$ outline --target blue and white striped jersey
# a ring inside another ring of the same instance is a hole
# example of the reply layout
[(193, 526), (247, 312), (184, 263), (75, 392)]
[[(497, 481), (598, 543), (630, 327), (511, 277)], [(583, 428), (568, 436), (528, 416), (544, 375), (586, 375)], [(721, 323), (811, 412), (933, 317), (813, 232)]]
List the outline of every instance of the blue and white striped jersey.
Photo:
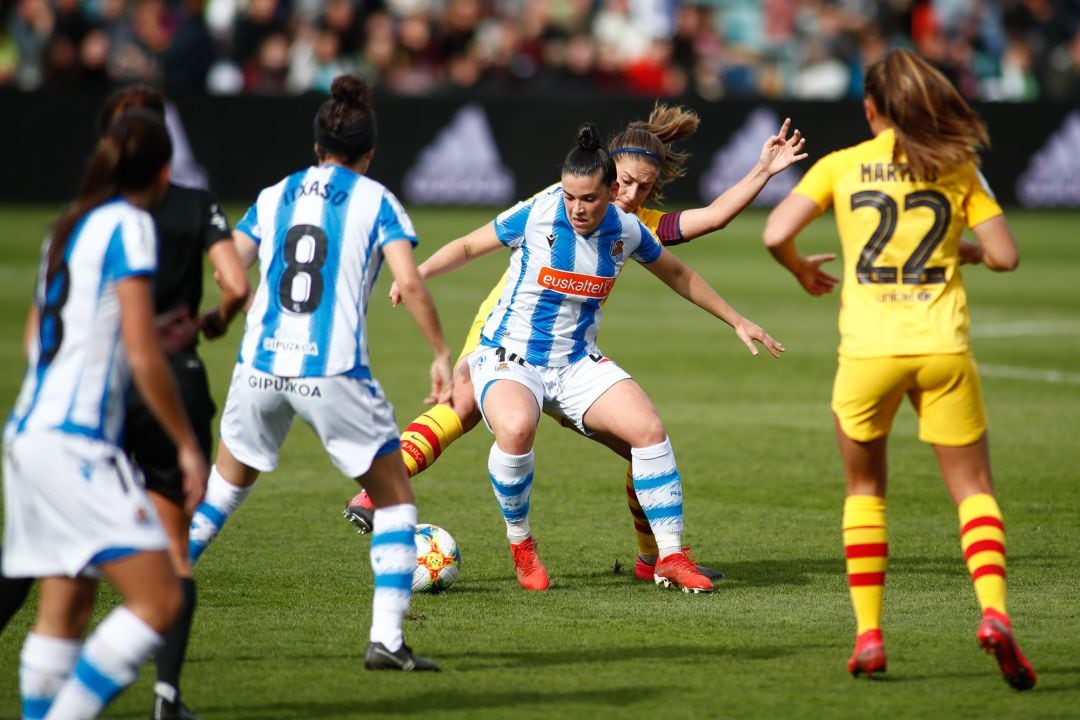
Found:
[(646, 265), (660, 258), (662, 246), (638, 218), (611, 205), (597, 229), (588, 237), (578, 236), (567, 218), (561, 184), (556, 184), (503, 212), (495, 220), (496, 233), (501, 242), (511, 248), (510, 268), (502, 294), (484, 325), (480, 343), (492, 347), (504, 347), (536, 365), (554, 367), (570, 364), (597, 350), (595, 341), (603, 305), (628, 257)]
[(30, 344), (29, 364), (16, 405), (5, 428), (5, 436), (26, 431), (57, 430), (119, 445), (126, 415), (124, 405), (131, 374), (121, 337), (121, 311), (116, 289), (117, 282), (133, 276), (153, 274), (156, 268), (157, 240), (151, 215), (121, 199), (112, 200), (92, 210), (77, 223), (69, 238), (63, 263), (46, 286), (44, 258), (34, 296), (40, 320)]
[(379, 183), (338, 165), (325, 165), (296, 172), (263, 191), (236, 228), (257, 241), (261, 279), (248, 315), (239, 360), (261, 371), (282, 377), (324, 377), (342, 375), (370, 378), (365, 315), (371, 293), (383, 261), (382, 247), (391, 241), (406, 240), (415, 245), (417, 238), (411, 221), (394, 195)]

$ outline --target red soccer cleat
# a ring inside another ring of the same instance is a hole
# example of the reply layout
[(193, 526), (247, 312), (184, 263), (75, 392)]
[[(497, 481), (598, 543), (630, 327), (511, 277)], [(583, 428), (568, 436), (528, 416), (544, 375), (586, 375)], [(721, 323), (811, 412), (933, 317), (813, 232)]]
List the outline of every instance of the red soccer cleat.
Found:
[[(634, 570), (634, 575), (635, 579), (647, 581), (655, 581), (655, 563), (651, 564), (642, 559), (639, 554), (635, 561)], [(707, 578), (712, 581), (724, 579), (725, 575), (721, 571), (698, 564), (696, 566), (698, 571)], [(683, 551), (692, 562), (697, 562), (688, 546), (683, 548)]]
[(546, 570), (536, 551), (536, 541), (530, 537), (520, 543), (510, 545), (516, 570), (518, 582), (524, 589), (532, 591), (542, 591), (549, 588), (549, 578)]
[(685, 551), (669, 555), (658, 562), (654, 571), (654, 581), (657, 586), (679, 588), (688, 593), (710, 592), (714, 589), (712, 581), (700, 572)]
[(366, 534), (372, 532), (373, 525), (374, 506), (366, 490), (362, 490), (348, 502), (343, 512), (343, 516), (355, 526), (359, 534)]
[(857, 677), (861, 673), (865, 673), (869, 679), (876, 672), (884, 673), (887, 668), (886, 656), (880, 629), (873, 629), (865, 632), (857, 637), (854, 652), (847, 664), (848, 671), (852, 673), (853, 677)]
[(1019, 691), (1029, 690), (1035, 686), (1037, 679), (1034, 670), (1020, 649), (1007, 616), (993, 609), (984, 610), (982, 621), (977, 634), (978, 643), (986, 652), (994, 654), (1005, 680), (1010, 686)]

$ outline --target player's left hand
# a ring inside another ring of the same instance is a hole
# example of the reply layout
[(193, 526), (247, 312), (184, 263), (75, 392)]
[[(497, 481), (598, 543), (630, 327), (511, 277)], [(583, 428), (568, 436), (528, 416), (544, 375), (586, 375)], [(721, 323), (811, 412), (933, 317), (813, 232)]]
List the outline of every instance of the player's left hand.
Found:
[(436, 356), (431, 366), (430, 372), (432, 385), (431, 392), (424, 400), (425, 404), (451, 404), (453, 386), (452, 371), (449, 354)]
[(780, 172), (795, 163), (808, 157), (808, 153), (803, 152), (806, 140), (796, 128), (789, 139), (788, 135), (792, 119), (786, 117), (777, 135), (770, 136), (763, 145), (759, 161), (770, 177)]
[(389, 297), (392, 307), (396, 307), (402, 304), (402, 297), (401, 292), (396, 281), (394, 281), (391, 286), (389, 293)]
[(734, 326), (736, 334), (754, 356), (759, 354), (755, 342), (760, 343), (774, 357), (779, 357), (785, 350), (782, 344), (773, 338), (762, 328), (755, 323), (745, 318), (741, 318)]

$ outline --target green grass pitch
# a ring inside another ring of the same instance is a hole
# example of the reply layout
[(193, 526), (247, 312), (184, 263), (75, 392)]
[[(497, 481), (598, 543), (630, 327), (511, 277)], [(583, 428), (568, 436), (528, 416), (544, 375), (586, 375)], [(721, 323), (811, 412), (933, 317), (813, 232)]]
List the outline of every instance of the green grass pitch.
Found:
[[(809, 298), (760, 246), (764, 213), (749, 212), (725, 230), (676, 250), (742, 312), (762, 325), (789, 348), (784, 358), (751, 357), (725, 325), (685, 303), (640, 268), (628, 268), (607, 307), (600, 345), (643, 384), (664, 417), (684, 479), (687, 538), (702, 561), (728, 574), (711, 596), (688, 596), (631, 580), (635, 546), (623, 488), (625, 465), (607, 450), (543, 420), (538, 439), (532, 523), (553, 582), (549, 593), (529, 595), (517, 587), (500, 517), (485, 471), (491, 436), (481, 427), (460, 441), (416, 482), (421, 519), (450, 529), (463, 549), (463, 573), (448, 594), (415, 597), (405, 630), (411, 646), (443, 664), (442, 674), (409, 676), (363, 671), (371, 595), (367, 545), (339, 515), (355, 484), (339, 476), (307, 428), (298, 424), (283, 449), (280, 469), (265, 477), (196, 569), (200, 602), (183, 682), (186, 700), (210, 720), (433, 717), (467, 719), (530, 718), (1075, 718), (1080, 712), (1080, 441), (1080, 368), (1079, 213), (1010, 213), (1023, 255), (1019, 271), (1004, 275), (964, 268), (972, 306), (974, 347), (984, 374), (997, 487), (1008, 529), (1010, 610), (1023, 646), (1040, 676), (1035, 691), (1018, 695), (1000, 679), (995, 662), (975, 645), (978, 609), (960, 554), (956, 516), (929, 448), (917, 442), (911, 408), (900, 411), (891, 441), (890, 564), (883, 624), (890, 671), (874, 681), (853, 680), (844, 669), (855, 635), (839, 544), (842, 477), (828, 405), (835, 362), (837, 297)], [(23, 372), (19, 339), (33, 280), (38, 246), (53, 209), (0, 208), (0, 403), (12, 404)], [(382, 277), (370, 315), (374, 367), (405, 424), (422, 408), (430, 355), (405, 311), (383, 302), (389, 279)], [(431, 283), (451, 343), (460, 343), (474, 311), (507, 262), (504, 254)], [(33, 597), (0, 638), (0, 718), (18, 715), (18, 652), (33, 615)], [(491, 218), (484, 210), (414, 210), (424, 258), (439, 245)], [(225, 340), (202, 345), (215, 395), (222, 403), (241, 331), (237, 325)], [(151, 668), (107, 712), (109, 718), (146, 718), (150, 706)], [(836, 249), (833, 226), (822, 219), (802, 239), (805, 250)], [(96, 618), (117, 600), (104, 588)]]

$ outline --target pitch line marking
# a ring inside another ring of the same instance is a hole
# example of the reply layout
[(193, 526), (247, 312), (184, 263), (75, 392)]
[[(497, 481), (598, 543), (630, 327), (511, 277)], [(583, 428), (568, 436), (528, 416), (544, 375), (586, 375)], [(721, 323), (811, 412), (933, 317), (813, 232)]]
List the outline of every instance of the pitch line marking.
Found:
[(1080, 335), (1080, 322), (1069, 320), (1043, 320), (1035, 321), (1027, 320), (979, 324), (973, 324), (970, 330), (971, 337), (998, 338), (1051, 335)]
[(999, 365), (986, 365), (980, 364), (979, 368), (982, 375), (992, 377), (1062, 384), (1080, 385), (1080, 373), (1076, 373), (1053, 370)]

